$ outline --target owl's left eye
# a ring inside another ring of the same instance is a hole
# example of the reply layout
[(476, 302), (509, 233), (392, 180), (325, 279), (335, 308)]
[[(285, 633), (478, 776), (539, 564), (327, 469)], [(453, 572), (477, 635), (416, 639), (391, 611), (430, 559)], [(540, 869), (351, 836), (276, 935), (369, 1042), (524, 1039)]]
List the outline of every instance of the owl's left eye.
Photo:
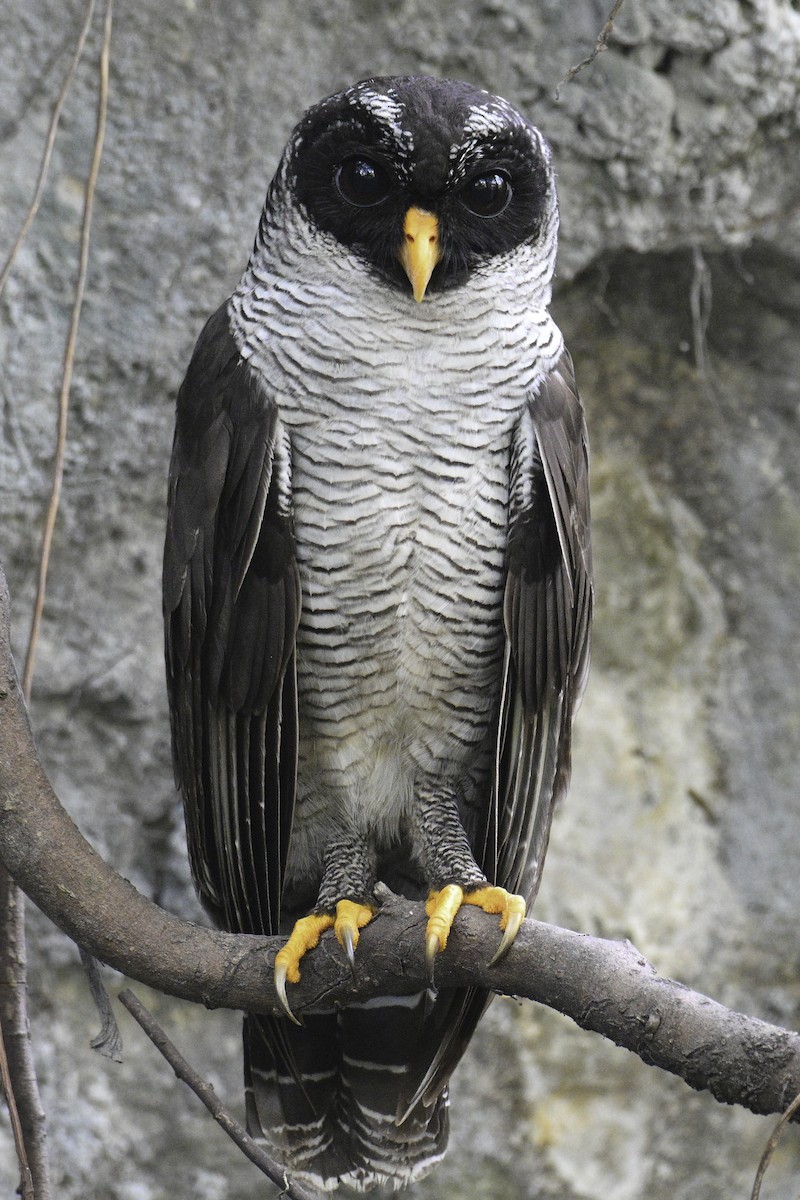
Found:
[(508, 205), (512, 197), (511, 183), (503, 171), (495, 170), (478, 175), (469, 180), (459, 193), (460, 200), (469, 211), (481, 217), (491, 217), (499, 215)]
[(336, 187), (345, 201), (358, 207), (369, 207), (378, 204), (388, 197), (391, 187), (391, 179), (388, 172), (379, 164), (365, 157), (355, 156), (345, 160), (336, 171), (335, 178)]

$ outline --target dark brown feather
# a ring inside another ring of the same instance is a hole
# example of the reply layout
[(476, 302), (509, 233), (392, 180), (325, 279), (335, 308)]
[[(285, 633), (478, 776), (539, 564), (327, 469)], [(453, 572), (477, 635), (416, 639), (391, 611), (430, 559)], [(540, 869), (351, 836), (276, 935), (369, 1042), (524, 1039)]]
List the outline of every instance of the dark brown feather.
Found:
[(177, 782), (184, 798), (191, 863), (201, 898), (215, 921), (235, 931), (278, 933), (280, 899), (294, 800), (297, 742), (296, 686), (293, 653), (301, 605), (290, 514), (286, 506), (290, 468), (288, 440), (280, 433), (277, 408), (261, 380), (241, 357), (230, 329), (227, 306), (223, 306), (203, 329), (179, 395), (171, 471), (164, 565), (164, 606), (167, 667)]

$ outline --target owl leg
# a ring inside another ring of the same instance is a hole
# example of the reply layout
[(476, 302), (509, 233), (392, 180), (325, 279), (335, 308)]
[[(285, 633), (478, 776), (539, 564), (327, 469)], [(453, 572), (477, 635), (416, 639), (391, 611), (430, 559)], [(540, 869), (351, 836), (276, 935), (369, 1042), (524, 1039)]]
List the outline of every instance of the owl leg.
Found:
[(332, 927), (340, 944), (345, 950), (352, 969), (355, 963), (354, 952), (359, 940), (361, 930), (372, 918), (376, 910), (372, 897), (375, 882), (374, 871), (366, 844), (356, 834), (331, 840), (326, 849), (323, 876), (316, 904), (312, 912), (296, 921), (288, 940), (278, 953), (275, 962), (275, 984), (279, 1001), (286, 1014), (299, 1025), (289, 1006), (286, 994), (286, 982), (297, 983), (300, 978), (300, 960), (310, 950), (316, 947), (323, 933)]
[(526, 904), (524, 897), (507, 892), (504, 888), (491, 885), (476, 863), (459, 815), (457, 789), (451, 784), (419, 787), (414, 822), (415, 847), (431, 890), (427, 901), (426, 956), (429, 975), (432, 981), (436, 955), (444, 949), (456, 915), (463, 904), (473, 904), (488, 913), (499, 915), (503, 937), (489, 965), (496, 963), (510, 948), (525, 916)]

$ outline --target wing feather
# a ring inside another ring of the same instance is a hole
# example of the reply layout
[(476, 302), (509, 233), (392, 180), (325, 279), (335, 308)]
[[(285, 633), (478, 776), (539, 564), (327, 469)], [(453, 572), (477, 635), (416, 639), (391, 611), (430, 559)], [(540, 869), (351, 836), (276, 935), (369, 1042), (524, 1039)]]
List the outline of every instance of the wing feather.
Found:
[(300, 610), (300, 595), (291, 524), (291, 452), (275, 403), (262, 380), (240, 356), (224, 306), (206, 323), (179, 394), (170, 480), (163, 581), (166, 653), (176, 779), (183, 795), (192, 868), (202, 901), (217, 923), (237, 931), (278, 932), (280, 899), (294, 800), (297, 747), (297, 710), (294, 646)]
[(533, 901), (538, 888), (554, 809), (568, 782), (572, 721), (587, 679), (592, 598), (587, 439), (571, 361), (567, 352), (528, 403), (514, 438), (511, 468), (505, 618), (509, 652), (506, 656), (503, 711), (498, 739), (497, 796), (499, 838), (496, 859), (482, 864), (496, 883)]

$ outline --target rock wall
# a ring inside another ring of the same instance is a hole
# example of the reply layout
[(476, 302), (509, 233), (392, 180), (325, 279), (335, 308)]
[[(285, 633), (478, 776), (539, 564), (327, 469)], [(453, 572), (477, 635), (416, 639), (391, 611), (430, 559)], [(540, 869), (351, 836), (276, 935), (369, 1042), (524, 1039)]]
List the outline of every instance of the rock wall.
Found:
[[(592, 680), (577, 726), (573, 790), (557, 819), (537, 915), (587, 932), (630, 937), (658, 968), (736, 1008), (791, 1026), (797, 1025), (800, 711), (796, 645), (800, 616), (800, 285), (798, 281), (800, 14), (789, 1), (625, 0), (610, 49), (553, 97), (559, 78), (589, 52), (609, 6), (533, 0), (340, 0), (141, 3), (115, 13), (109, 118), (70, 415), (69, 453), (31, 711), (41, 751), (59, 795), (101, 853), (157, 902), (199, 920), (186, 866), (181, 817), (171, 781), (161, 651), (159, 577), (165, 486), (175, 394), (200, 325), (237, 279), (249, 249), (267, 181), (290, 128), (308, 104), (356, 78), (379, 72), (426, 72), (468, 77), (508, 96), (530, 114), (555, 145), (563, 216), (556, 309), (577, 366), (591, 427), (598, 600)], [(451, 1156), (415, 1193), (421, 1198), (532, 1200), (722, 1200), (747, 1195), (770, 1121), (719, 1105), (549, 1012), (504, 1000), (494, 1004), (453, 1083)], [(29, 914), (33, 1023), (59, 1200), (244, 1200), (264, 1186), (125, 1019), (126, 1062), (114, 1067), (87, 1049), (95, 1024), (73, 946), (38, 913)], [(16, 647), (24, 652), (53, 449), (56, 396), (76, 266), (82, 191), (93, 135), (100, 14), (66, 106), (42, 209), (0, 302), (0, 547), (14, 598)], [(79, 5), (32, 0), (4, 11), (0, 65), (0, 255), (11, 242), (32, 192), (49, 113), (81, 21)], [(156, 1012), (235, 1107), (241, 1107), (238, 1017), (150, 997)], [(796, 1196), (800, 1157), (791, 1134), (768, 1179), (771, 1198)], [(10, 1196), (17, 1184), (7, 1127), (0, 1122), (0, 1184)]]

